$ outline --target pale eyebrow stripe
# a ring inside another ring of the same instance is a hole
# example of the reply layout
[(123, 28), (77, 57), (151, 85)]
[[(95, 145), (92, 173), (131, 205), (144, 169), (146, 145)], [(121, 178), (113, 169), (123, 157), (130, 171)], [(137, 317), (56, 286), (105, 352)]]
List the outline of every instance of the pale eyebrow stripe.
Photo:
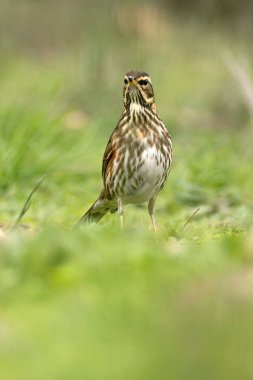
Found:
[(147, 80), (150, 84), (151, 82), (151, 81), (150, 77), (146, 76), (142, 76), (144, 77), (139, 77), (137, 80), (138, 82), (142, 80)]

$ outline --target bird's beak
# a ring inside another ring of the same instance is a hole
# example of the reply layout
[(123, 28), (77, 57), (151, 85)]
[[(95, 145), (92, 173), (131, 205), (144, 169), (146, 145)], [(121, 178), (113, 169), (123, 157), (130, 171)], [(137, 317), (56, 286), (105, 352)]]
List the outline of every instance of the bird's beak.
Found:
[(129, 82), (129, 85), (133, 86), (136, 85), (136, 81), (133, 76), (129, 76), (128, 78)]

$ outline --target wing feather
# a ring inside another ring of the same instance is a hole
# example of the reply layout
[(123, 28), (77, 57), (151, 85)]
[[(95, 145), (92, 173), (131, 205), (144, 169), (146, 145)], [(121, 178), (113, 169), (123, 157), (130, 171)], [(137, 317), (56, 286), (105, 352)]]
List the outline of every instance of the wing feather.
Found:
[(117, 125), (113, 131), (110, 137), (108, 142), (103, 156), (102, 169), (102, 175), (104, 184), (105, 186), (106, 178), (107, 174), (111, 167), (112, 167), (114, 158), (116, 153), (115, 151), (115, 147), (114, 140), (115, 140), (119, 130), (123, 125), (122, 122), (124, 120), (126, 113), (124, 112), (121, 117)]

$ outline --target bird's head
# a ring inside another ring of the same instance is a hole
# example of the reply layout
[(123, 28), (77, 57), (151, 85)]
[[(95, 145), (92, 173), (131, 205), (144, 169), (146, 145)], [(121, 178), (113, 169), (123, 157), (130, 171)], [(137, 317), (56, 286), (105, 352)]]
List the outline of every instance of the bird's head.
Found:
[(124, 106), (126, 110), (130, 109), (130, 105), (135, 104), (144, 107), (151, 107), (155, 112), (156, 108), (154, 101), (154, 95), (153, 88), (151, 82), (150, 76), (146, 73), (142, 71), (130, 71), (125, 75), (124, 80), (123, 98)]

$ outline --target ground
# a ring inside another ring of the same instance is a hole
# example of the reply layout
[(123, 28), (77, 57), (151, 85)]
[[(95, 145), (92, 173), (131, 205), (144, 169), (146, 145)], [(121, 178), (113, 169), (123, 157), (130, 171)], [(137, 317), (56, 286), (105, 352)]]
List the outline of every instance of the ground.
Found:
[[(243, 89), (227, 62), (232, 59), (229, 50), (232, 42), (230, 35), (204, 30), (205, 44), (199, 37), (200, 31), (174, 23), (159, 45), (145, 41), (129, 42), (127, 52), (122, 47), (122, 39), (103, 50), (103, 40), (96, 51), (92, 45), (37, 56), (27, 53), (9, 53), (5, 58), (1, 72), (0, 109), (0, 219), (2, 235), (0, 242), (0, 289), (1, 299), (0, 322), (0, 374), (3, 379), (121, 379), (183, 379), (190, 376), (194, 379), (253, 379), (252, 353), (253, 317), (252, 288), (253, 229), (252, 120)], [(122, 110), (122, 92), (124, 73), (135, 67), (148, 71), (152, 78), (158, 111), (173, 138), (174, 161), (167, 184), (157, 199), (157, 235), (152, 232), (146, 206), (126, 206), (125, 211), (125, 228), (120, 232), (118, 215), (108, 215), (98, 224), (76, 229), (72, 228), (101, 191), (101, 163), (104, 148)], [(29, 194), (43, 176), (44, 180), (33, 195), (31, 205), (17, 227), (12, 229)], [(129, 49), (140, 49), (139, 55), (128, 58)]]

